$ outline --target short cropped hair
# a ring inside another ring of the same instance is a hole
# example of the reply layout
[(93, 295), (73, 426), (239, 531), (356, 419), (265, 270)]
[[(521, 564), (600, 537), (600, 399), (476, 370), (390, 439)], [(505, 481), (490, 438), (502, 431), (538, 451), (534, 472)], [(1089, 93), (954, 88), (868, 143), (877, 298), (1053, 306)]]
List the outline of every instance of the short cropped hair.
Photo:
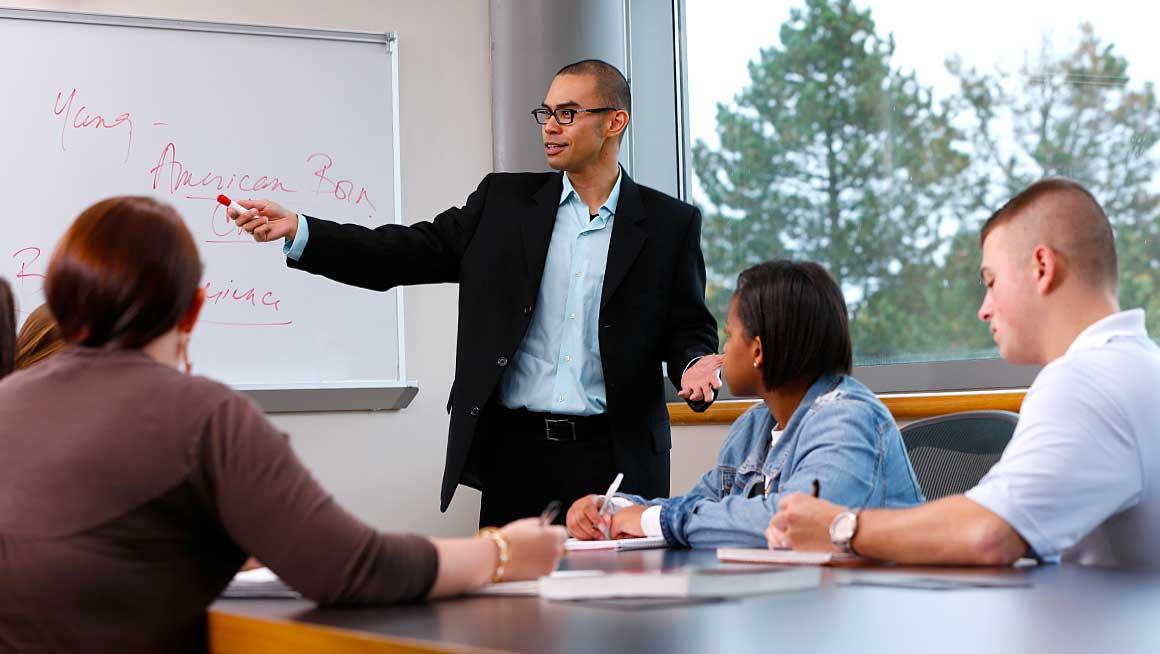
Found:
[(794, 380), (803, 379), (812, 382), (824, 374), (850, 373), (852, 366), (852, 349), (846, 304), (839, 286), (823, 267), (816, 263), (804, 261), (774, 260), (750, 267), (740, 274), (734, 296), (740, 321), (748, 338), (761, 337), (763, 353), (762, 377), (765, 388), (774, 389)]
[(1115, 289), (1118, 285), (1118, 263), (1113, 229), (1102, 207), (1090, 191), (1076, 181), (1060, 177), (1052, 177), (1039, 180), (1021, 191), (991, 215), (983, 225), (980, 236), (980, 248), (994, 229), (1001, 225), (1012, 223), (1029, 214), (1028, 209), (1051, 197), (1069, 195), (1079, 202), (1074, 211), (1045, 217), (1046, 222), (1047, 244), (1056, 249), (1076, 268), (1077, 275), (1090, 285)]
[(626, 111), (631, 115), (631, 91), (627, 80), (620, 70), (614, 66), (604, 61), (596, 59), (586, 59), (568, 65), (562, 68), (556, 73), (557, 77), (563, 75), (590, 75), (595, 78), (597, 85), (597, 92), (604, 104), (608, 106)]
[(45, 295), (51, 312), (57, 321), (62, 335), (68, 342), (96, 348), (121, 349), (140, 348), (174, 328), (196, 298), (202, 271), (202, 265), (193, 239), (176, 210), (169, 205), (147, 197), (120, 196), (100, 201), (83, 211), (64, 234), (53, 255), (45, 278)]
[(0, 278), (0, 379), (12, 371), (14, 364), (15, 340), (16, 336), (15, 327), (15, 301), (11, 289), (6, 280)]

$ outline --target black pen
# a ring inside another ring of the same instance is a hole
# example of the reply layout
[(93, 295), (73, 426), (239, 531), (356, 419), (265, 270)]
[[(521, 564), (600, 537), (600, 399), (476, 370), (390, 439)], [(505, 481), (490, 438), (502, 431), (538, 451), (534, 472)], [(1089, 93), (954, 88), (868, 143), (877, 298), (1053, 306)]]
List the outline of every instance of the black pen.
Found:
[(818, 479), (814, 479), (812, 482), (812, 497), (817, 498), (819, 497), (820, 489), (820, 483)]

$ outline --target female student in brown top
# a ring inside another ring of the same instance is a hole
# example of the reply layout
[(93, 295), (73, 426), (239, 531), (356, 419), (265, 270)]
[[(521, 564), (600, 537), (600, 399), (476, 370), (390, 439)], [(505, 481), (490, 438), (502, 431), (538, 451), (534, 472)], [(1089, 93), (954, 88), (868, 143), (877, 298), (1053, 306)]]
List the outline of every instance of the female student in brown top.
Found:
[(45, 297), (70, 348), (0, 383), (0, 646), (0, 651), (196, 651), (205, 649), (205, 612), (250, 552), (307, 597), (326, 604), (405, 602), (460, 593), (495, 579), (531, 579), (553, 570), (563, 550), (564, 529), (540, 526), (536, 519), (517, 521), (481, 539), (443, 539), (380, 534), (342, 509), (311, 477), (285, 439), (247, 399), (216, 382), (180, 371), (205, 294), (199, 283), (202, 268), (192, 238), (173, 208), (144, 197), (121, 197), (102, 201), (83, 212), (62, 238), (47, 270)]
[(24, 369), (55, 354), (67, 346), (60, 334), (57, 324), (50, 311), (47, 304), (42, 304), (30, 313), (24, 322), (16, 338), (14, 362), (14, 370)]
[(0, 379), (5, 376), (13, 370), (15, 341), (15, 305), (12, 291), (6, 280), (0, 278)]

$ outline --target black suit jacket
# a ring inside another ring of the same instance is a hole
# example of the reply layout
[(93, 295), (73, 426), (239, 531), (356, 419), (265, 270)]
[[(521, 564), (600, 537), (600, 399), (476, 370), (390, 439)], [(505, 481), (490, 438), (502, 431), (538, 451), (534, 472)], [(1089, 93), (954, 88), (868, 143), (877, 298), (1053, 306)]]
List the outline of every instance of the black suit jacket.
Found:
[[(562, 190), (562, 173), (497, 173), (486, 176), (462, 208), (451, 208), (430, 221), (407, 226), (390, 224), (373, 229), (309, 218), (309, 241), (299, 261), (287, 264), (343, 283), (383, 291), (399, 285), (453, 282), (460, 283), (456, 369), (449, 405), (451, 417), (440, 508), (445, 511), (459, 482), (478, 487), (478, 455), (471, 447), (480, 417), (496, 389), (507, 362), (513, 357), (531, 321)], [(613, 224), (599, 314), (599, 341), (616, 465), (642, 494), (668, 495), (670, 432), (660, 367), (665, 360), (672, 383), (679, 388), (681, 376), (690, 359), (717, 351), (717, 325), (705, 303), (705, 269), (700, 244), (701, 217), (697, 208), (635, 183), (624, 174)]]

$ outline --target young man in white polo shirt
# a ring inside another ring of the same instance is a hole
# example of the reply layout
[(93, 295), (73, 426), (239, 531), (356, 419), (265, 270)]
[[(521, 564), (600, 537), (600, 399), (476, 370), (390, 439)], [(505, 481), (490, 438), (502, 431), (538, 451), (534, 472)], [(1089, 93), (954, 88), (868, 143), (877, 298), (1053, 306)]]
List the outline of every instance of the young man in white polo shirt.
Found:
[(1147, 335), (1143, 310), (1119, 311), (1117, 263), (1112, 229), (1100, 205), (1083, 186), (1064, 179), (1045, 179), (1028, 187), (991, 216), (982, 229), (982, 279), (988, 289), (978, 317), (988, 323), (1003, 358), (1012, 363), (1045, 365), (1027, 393), (1015, 433), (998, 464), (969, 492), (910, 509), (857, 511), (798, 494), (784, 498), (766, 533), (770, 546), (813, 550), (837, 548), (877, 559), (920, 564), (1008, 564), (1023, 556), (1109, 566), (1160, 567), (1160, 484), (1160, 350)]

